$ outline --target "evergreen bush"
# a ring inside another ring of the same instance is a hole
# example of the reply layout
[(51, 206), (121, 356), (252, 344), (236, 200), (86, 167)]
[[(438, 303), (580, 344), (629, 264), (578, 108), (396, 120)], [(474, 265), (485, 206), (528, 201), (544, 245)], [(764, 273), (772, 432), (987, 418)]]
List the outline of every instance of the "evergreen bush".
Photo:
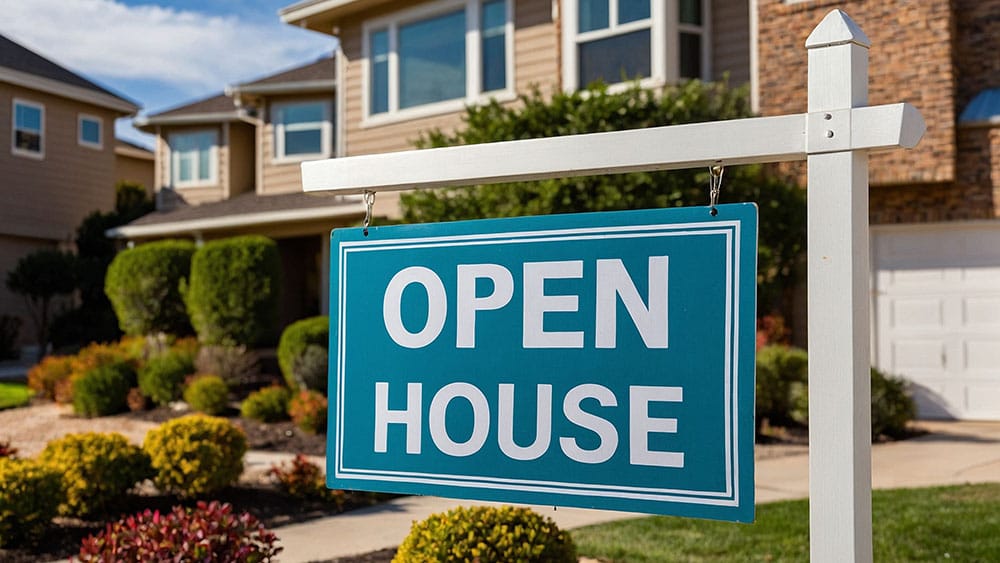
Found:
[(16, 546), (33, 542), (39, 539), (57, 513), (58, 508), (63, 499), (62, 482), (58, 473), (36, 461), (7, 458), (0, 458), (0, 548)]
[(756, 399), (755, 408), (756, 422), (758, 429), (765, 419), (774, 424), (785, 424), (794, 420), (792, 413), (792, 388), (797, 384), (805, 383), (807, 378), (807, 355), (805, 351), (797, 348), (781, 345), (767, 345), (758, 350), (756, 364)]
[(150, 458), (157, 487), (166, 492), (172, 492), (187, 496), (204, 495), (236, 483), (243, 471), (243, 459), (248, 447), (246, 437), (240, 429), (225, 419), (198, 414), (173, 419), (148, 432), (143, 444), (143, 449)]
[(276, 422), (289, 419), (288, 406), (292, 395), (288, 388), (278, 385), (273, 385), (251, 393), (243, 402), (241, 406), (241, 417), (267, 423)]
[(278, 360), (281, 371), (289, 388), (295, 390), (315, 390), (325, 395), (327, 384), (327, 349), (329, 337), (329, 316), (318, 316), (297, 321), (286, 327), (281, 336), (278, 348)]
[(195, 248), (194, 243), (178, 240), (166, 240), (141, 245), (123, 251), (116, 256), (108, 268), (105, 280), (105, 291), (113, 307), (121, 328), (127, 335), (144, 335), (160, 333), (179, 334), (191, 334), (191, 328), (184, 303), (180, 294), (180, 283), (190, 275), (191, 263)]
[(205, 344), (247, 345), (252, 346), (273, 342), (274, 330), (278, 321), (278, 302), (280, 295), (280, 258), (276, 243), (266, 237), (250, 235), (209, 242), (196, 251), (192, 260), (190, 279), (182, 291), (190, 318), (201, 342)]
[(193, 378), (188, 384), (184, 391), (184, 400), (196, 411), (210, 415), (222, 414), (227, 409), (229, 388), (223, 379), (218, 376), (210, 374), (201, 374)]
[(159, 405), (165, 405), (180, 398), (182, 393), (185, 378), (194, 372), (194, 367), (191, 355), (184, 353), (168, 352), (161, 355), (152, 357), (138, 372), (138, 385), (143, 394)]
[(99, 366), (86, 372), (80, 377), (73, 380), (72, 387), (72, 399), (73, 409), (76, 414), (88, 417), (106, 416), (123, 412), (127, 409), (127, 399), (130, 389), (136, 385), (136, 375), (131, 363), (127, 362), (117, 362), (111, 364)]

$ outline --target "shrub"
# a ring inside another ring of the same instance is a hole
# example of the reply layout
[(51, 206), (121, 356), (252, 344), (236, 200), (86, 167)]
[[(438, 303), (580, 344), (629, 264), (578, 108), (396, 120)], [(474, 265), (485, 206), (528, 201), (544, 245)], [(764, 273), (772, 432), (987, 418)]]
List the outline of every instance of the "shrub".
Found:
[(89, 432), (68, 435), (48, 443), (39, 457), (39, 461), (62, 476), (65, 498), (59, 509), (61, 514), (75, 516), (104, 515), (120, 504), (128, 490), (140, 481), (152, 477), (148, 458), (139, 447), (131, 444), (122, 434)]
[(248, 350), (245, 346), (218, 346), (208, 345), (200, 348), (195, 361), (195, 367), (199, 373), (209, 373), (218, 375), (231, 386), (237, 386), (253, 379), (260, 373), (259, 358), (252, 350)]
[(62, 498), (62, 486), (59, 474), (36, 461), (5, 458), (0, 458), (0, 547), (12, 546), (37, 540), (43, 533), (56, 513)]
[(274, 337), (273, 330), (278, 321), (278, 303), (280, 287), (280, 259), (276, 243), (262, 236), (250, 235), (209, 242), (196, 251), (192, 260), (190, 280), (182, 291), (191, 321), (201, 341), (207, 344), (254, 345), (266, 343)]
[(280, 490), (294, 497), (309, 500), (331, 501), (335, 503), (338, 510), (342, 510), (345, 502), (345, 491), (328, 489), (325, 484), (324, 474), (320, 466), (311, 462), (302, 454), (297, 454), (288, 466), (284, 463), (273, 465), (267, 473), (276, 479)]
[(211, 415), (223, 414), (228, 405), (228, 386), (219, 376), (204, 374), (193, 378), (184, 391), (184, 399), (195, 411)]
[(56, 399), (56, 391), (60, 382), (68, 380), (72, 376), (74, 365), (74, 358), (67, 356), (48, 356), (29, 370), (27, 383), (30, 388), (42, 396), (50, 400)]
[(393, 562), (403, 563), (469, 561), (485, 563), (518, 561), (527, 563), (532, 562), (568, 563), (577, 561), (574, 544), (569, 534), (560, 530), (553, 521), (526, 508), (477, 506), (456, 508), (445, 513), (435, 514), (420, 522), (415, 523), (399, 548)]
[(179, 289), (181, 281), (189, 276), (195, 247), (190, 241), (165, 240), (141, 245), (120, 252), (108, 267), (104, 287), (123, 331), (130, 335), (143, 335), (161, 332), (175, 334), (189, 334), (191, 330), (186, 311)]
[(288, 407), (288, 413), (294, 423), (305, 432), (316, 434), (325, 431), (327, 419), (328, 400), (321, 394), (314, 391), (300, 391), (291, 398)]
[(244, 401), (241, 406), (241, 417), (267, 423), (288, 420), (288, 406), (291, 396), (290, 391), (285, 387), (277, 385), (271, 386), (251, 393)]
[[(288, 326), (281, 335), (277, 353), (280, 368), (287, 384), (292, 389), (306, 389), (319, 391), (325, 395), (327, 384), (327, 350), (329, 335), (329, 316), (318, 316), (295, 322)], [(317, 361), (321, 357), (321, 362)]]
[(243, 468), (243, 457), (247, 449), (247, 440), (242, 431), (227, 420), (203, 415), (190, 415), (169, 421), (148, 432), (144, 441), (143, 448), (150, 458), (153, 469), (156, 473), (155, 483), (162, 490), (189, 496), (206, 494), (235, 483), (241, 475)]
[(885, 436), (892, 438), (901, 438), (907, 434), (907, 424), (915, 417), (916, 409), (914, 401), (907, 393), (907, 382), (901, 378), (884, 374), (875, 368), (871, 368), (871, 391), (872, 401), (871, 418), (873, 439)]
[(18, 346), (18, 340), (22, 323), (21, 318), (5, 314), (0, 314), (0, 360), (17, 359), (20, 357), (20, 350)]
[(14, 458), (19, 450), (11, 445), (10, 440), (0, 441), (0, 458)]
[(73, 410), (77, 414), (88, 417), (105, 416), (125, 411), (127, 407), (127, 397), (130, 390), (136, 383), (135, 371), (129, 362), (120, 362), (112, 364), (98, 367), (84, 373), (84, 375), (73, 382), (72, 393)]
[(132, 412), (139, 412), (147, 410), (149, 407), (149, 400), (138, 387), (131, 388), (127, 394), (126, 401), (128, 409)]
[(778, 345), (771, 345), (762, 347), (757, 353), (756, 370), (756, 421), (758, 429), (765, 419), (773, 423), (786, 423), (793, 420), (791, 416), (791, 388), (793, 383), (807, 381), (807, 353), (801, 349)]
[(176, 506), (166, 515), (148, 510), (106, 525), (105, 530), (96, 536), (89, 536), (82, 541), (78, 558), (84, 563), (114, 561), (221, 561), (238, 563), (247, 562), (270, 562), (283, 548), (274, 546), (278, 538), (249, 513), (234, 514), (231, 504), (199, 501), (194, 509)]
[(159, 405), (165, 405), (180, 398), (185, 378), (194, 372), (193, 358), (186, 354), (174, 352), (168, 352), (162, 355), (153, 357), (138, 371), (138, 382), (140, 390), (155, 403)]

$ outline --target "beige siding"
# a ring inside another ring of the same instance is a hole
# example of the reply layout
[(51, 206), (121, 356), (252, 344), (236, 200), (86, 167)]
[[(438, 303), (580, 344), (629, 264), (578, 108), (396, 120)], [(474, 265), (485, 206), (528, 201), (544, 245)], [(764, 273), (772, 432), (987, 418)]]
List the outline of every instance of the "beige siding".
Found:
[[(0, 88), (0, 197), (0, 233), (62, 241), (70, 240), (83, 217), (95, 210), (110, 210), (114, 203), (115, 167), (114, 142), (114, 112), (97, 107), (3, 84)], [(44, 105), (43, 159), (12, 155), (12, 99), (16, 98)], [(78, 117), (81, 112), (102, 118), (103, 148), (99, 150), (81, 146), (78, 142)]]
[(239, 122), (230, 124), (229, 137), (229, 176), (230, 180), (229, 189), (229, 198), (239, 194), (254, 191), (255, 177), (255, 129), (253, 125)]
[(730, 84), (734, 86), (741, 85), (750, 81), (750, 47), (749, 24), (749, 8), (747, 0), (713, 0), (711, 9), (712, 57), (712, 73), (714, 79), (720, 79), (728, 71)]
[(122, 181), (134, 182), (140, 184), (151, 194), (154, 186), (154, 161), (120, 154), (115, 156), (115, 173), (114, 175), (116, 183)]
[[(222, 125), (170, 127), (160, 127), (156, 152), (158, 192), (162, 191), (173, 192), (169, 194), (158, 194), (158, 202), (164, 203), (168, 206), (178, 197), (189, 204), (194, 205), (223, 200), (226, 196), (226, 183), (229, 177), (228, 165), (229, 161), (229, 151)], [(217, 132), (220, 145), (217, 152), (217, 183), (213, 185), (172, 189), (169, 139), (172, 134), (208, 130), (208, 128)]]
[[(262, 185), (258, 187), (258, 192), (264, 194), (272, 194), (297, 192), (302, 190), (300, 166), (301, 161), (275, 161), (275, 148), (274, 127), (271, 117), (272, 113), (271, 109), (273, 104), (282, 102), (320, 100), (327, 101), (330, 105), (330, 111), (331, 119), (335, 119), (333, 91), (329, 96), (285, 96), (268, 98), (262, 131)], [(335, 140), (330, 138), (331, 152), (335, 146)], [(333, 126), (331, 136), (337, 127)]]

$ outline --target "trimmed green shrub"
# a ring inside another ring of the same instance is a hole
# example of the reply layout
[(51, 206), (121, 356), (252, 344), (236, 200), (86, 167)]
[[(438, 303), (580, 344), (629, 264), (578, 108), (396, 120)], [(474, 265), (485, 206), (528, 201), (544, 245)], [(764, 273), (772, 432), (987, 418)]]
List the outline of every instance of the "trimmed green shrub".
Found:
[(195, 247), (192, 242), (176, 240), (165, 240), (141, 245), (123, 251), (116, 256), (108, 268), (105, 280), (105, 292), (111, 302), (122, 330), (128, 335), (142, 335), (159, 333), (188, 334), (192, 331), (179, 289), (181, 281), (189, 276)]
[(177, 506), (164, 515), (148, 510), (107, 525), (103, 532), (83, 539), (78, 557), (82, 563), (102, 563), (112, 561), (207, 561), (256, 563), (273, 561), (282, 548), (274, 546), (278, 538), (249, 513), (236, 514), (229, 503), (199, 501), (194, 509)]
[(288, 407), (288, 414), (297, 427), (306, 432), (314, 434), (322, 433), (326, 430), (328, 402), (326, 397), (315, 391), (300, 391), (291, 398)]
[(301, 320), (291, 324), (282, 333), (277, 351), (279, 364), (288, 387), (294, 390), (306, 389), (319, 391), (325, 395), (327, 386), (327, 349), (329, 337), (329, 316), (318, 316)]
[(169, 352), (152, 358), (138, 371), (138, 384), (141, 391), (155, 403), (159, 405), (165, 405), (180, 398), (185, 378), (194, 372), (194, 367), (191, 355), (184, 353)]
[(765, 419), (772, 423), (784, 424), (792, 421), (791, 412), (791, 388), (793, 384), (805, 382), (807, 378), (807, 355), (805, 351), (797, 348), (780, 345), (768, 345), (757, 351), (756, 370), (756, 422), (758, 429)]
[(197, 414), (173, 419), (148, 432), (142, 448), (150, 458), (152, 467), (156, 474), (155, 483), (161, 490), (191, 496), (207, 494), (235, 483), (243, 472), (243, 459), (248, 447), (246, 437), (240, 429), (225, 419)]
[(100, 366), (87, 371), (80, 377), (74, 380), (72, 386), (72, 401), (74, 413), (87, 417), (106, 416), (123, 412), (127, 409), (127, 397), (129, 392), (136, 384), (136, 376), (132, 363), (125, 361), (121, 361)]
[(437, 563), (463, 561), (475, 561), (479, 563), (534, 562), (559, 563), (575, 563), (577, 559), (575, 547), (569, 534), (560, 530), (552, 520), (528, 509), (508, 506), (498, 507), (477, 506), (473, 507), (459, 507), (444, 513), (435, 514), (422, 521), (414, 523), (409, 534), (404, 540), (393, 559), (393, 563)]
[(0, 458), (0, 547), (14, 546), (35, 541), (41, 537), (51, 520), (57, 513), (58, 507), (63, 498), (61, 475), (37, 461), (6, 458)]
[(907, 383), (904, 379), (885, 374), (875, 368), (871, 368), (871, 393), (872, 401), (871, 418), (873, 439), (877, 439), (882, 436), (893, 438), (900, 438), (905, 436), (907, 432), (907, 425), (916, 416), (916, 407), (914, 401), (907, 393)]
[(89, 432), (68, 435), (48, 443), (38, 459), (42, 463), (62, 476), (65, 498), (58, 509), (61, 514), (80, 517), (109, 514), (111, 510), (118, 507), (128, 491), (138, 482), (153, 477), (148, 457), (139, 447), (131, 444), (122, 434)]
[(211, 415), (223, 414), (228, 405), (228, 387), (223, 379), (217, 376), (208, 374), (202, 374), (192, 379), (184, 391), (184, 399), (195, 411)]
[(271, 342), (278, 322), (278, 302), (280, 295), (280, 258), (276, 243), (266, 237), (250, 235), (209, 242), (196, 251), (192, 260), (190, 280), (182, 290), (191, 322), (201, 342), (206, 344), (255, 345)]
[(244, 401), (241, 406), (241, 417), (267, 423), (288, 420), (288, 406), (292, 395), (288, 388), (277, 385), (271, 386), (251, 393)]

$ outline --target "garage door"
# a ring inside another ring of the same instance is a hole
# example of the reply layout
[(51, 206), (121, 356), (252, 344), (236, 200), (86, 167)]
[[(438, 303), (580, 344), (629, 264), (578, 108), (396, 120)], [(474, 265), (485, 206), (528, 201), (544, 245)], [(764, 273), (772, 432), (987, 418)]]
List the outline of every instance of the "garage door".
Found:
[(935, 226), (874, 228), (872, 253), (874, 301), (873, 305), (873, 352), (875, 365), (890, 373), (903, 376), (912, 381), (921, 418), (1000, 419), (1000, 221), (971, 224), (956, 223)]

